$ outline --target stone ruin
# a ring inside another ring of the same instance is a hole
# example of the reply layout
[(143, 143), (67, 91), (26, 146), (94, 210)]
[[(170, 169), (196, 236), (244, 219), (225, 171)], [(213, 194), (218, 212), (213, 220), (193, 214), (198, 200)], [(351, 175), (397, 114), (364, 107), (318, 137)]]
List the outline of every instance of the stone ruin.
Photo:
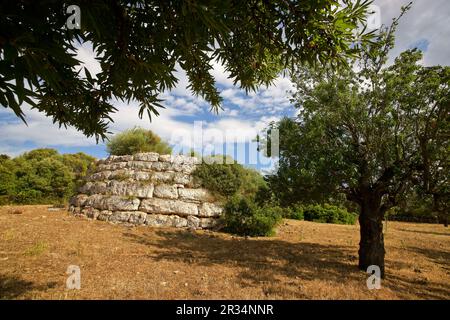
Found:
[(75, 215), (105, 221), (137, 225), (198, 228), (211, 228), (217, 226), (222, 212), (222, 208), (213, 195), (207, 190), (201, 187), (192, 174), (196, 167), (202, 161), (198, 158), (179, 155), (160, 155), (156, 153), (140, 153), (135, 155), (117, 156), (111, 156), (105, 160), (98, 160), (95, 172), (87, 178), (85, 183), (79, 190), (79, 194), (70, 200), (69, 211)]

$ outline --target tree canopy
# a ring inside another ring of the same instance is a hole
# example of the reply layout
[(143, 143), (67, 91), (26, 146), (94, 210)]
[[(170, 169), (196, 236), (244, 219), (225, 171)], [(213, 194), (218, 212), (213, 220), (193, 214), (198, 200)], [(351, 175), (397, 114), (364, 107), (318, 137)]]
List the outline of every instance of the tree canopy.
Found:
[(130, 155), (141, 152), (156, 152), (160, 154), (170, 154), (172, 151), (171, 147), (157, 135), (150, 130), (146, 130), (142, 128), (138, 127), (121, 132), (115, 135), (107, 142), (107, 151), (112, 155)]
[(270, 184), (286, 203), (313, 199), (324, 203), (328, 197), (341, 193), (359, 206), (361, 234), (360, 253), (360, 267), (365, 270), (369, 265), (379, 265), (384, 275), (384, 247), (382, 229), (382, 220), (386, 211), (399, 202), (412, 187), (420, 186), (429, 192), (433, 189), (448, 203), (448, 181), (449, 139), (450, 67), (425, 67), (420, 64), (422, 53), (416, 49), (403, 52), (391, 66), (387, 65), (387, 56), (394, 43), (394, 31), (399, 20), (395, 20), (392, 26), (381, 30), (376, 43), (365, 47), (363, 57), (352, 62), (353, 68), (336, 71), (329, 68), (315, 68), (299, 67), (293, 79), (296, 85), (294, 100), (299, 110), (297, 119), (285, 119), (274, 125), (280, 129), (280, 158), (278, 171), (268, 178)]
[[(370, 35), (358, 36), (356, 30), (365, 20), (369, 1), (352, 0), (266, 1), (257, 0), (247, 1), (139, 1), (73, 0), (70, 5), (78, 5), (81, 13), (80, 29), (69, 29), (65, 27), (68, 17), (63, 2), (56, 0), (38, 1), (2, 1), (0, 7), (0, 103), (25, 121), (25, 116), (21, 106), (25, 102), (50, 117), (61, 126), (73, 126), (88, 136), (104, 139), (115, 110), (111, 100), (136, 101), (140, 104), (139, 117), (145, 113), (158, 115), (158, 108), (162, 107), (158, 94), (177, 85), (175, 74), (177, 65), (186, 71), (191, 91), (207, 100), (216, 111), (220, 106), (221, 98), (211, 71), (214, 62), (222, 63), (234, 82), (246, 90), (252, 90), (263, 84), (270, 84), (283, 69), (297, 62), (314, 64), (327, 61), (338, 65), (359, 50), (357, 40), (366, 41)], [(91, 44), (102, 71), (92, 76), (76, 57), (76, 50), (84, 43)]]

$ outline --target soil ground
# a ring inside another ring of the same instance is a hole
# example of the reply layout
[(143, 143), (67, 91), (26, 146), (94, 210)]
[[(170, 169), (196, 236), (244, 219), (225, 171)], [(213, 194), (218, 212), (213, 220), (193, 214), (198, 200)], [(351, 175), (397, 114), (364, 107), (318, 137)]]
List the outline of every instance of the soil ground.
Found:
[[(243, 238), (217, 232), (143, 227), (129, 227), (75, 217), (64, 211), (48, 211), (47, 206), (0, 206), (0, 299), (7, 299), (450, 299), (450, 229), (440, 225), (389, 222), (385, 236), (386, 248), (386, 279), (382, 281), (380, 290), (368, 290), (366, 283), (368, 274), (357, 269), (359, 233), (359, 226), (323, 224), (285, 219), (278, 228), (276, 236), (268, 238)], [(81, 271), (81, 290), (66, 290), (67, 269), (69, 265), (78, 265)]]

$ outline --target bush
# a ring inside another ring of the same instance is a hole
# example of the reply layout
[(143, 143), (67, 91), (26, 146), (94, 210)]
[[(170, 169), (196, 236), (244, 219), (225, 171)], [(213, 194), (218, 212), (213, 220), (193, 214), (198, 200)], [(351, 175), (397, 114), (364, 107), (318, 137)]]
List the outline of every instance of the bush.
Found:
[(196, 169), (193, 174), (195, 178), (199, 179), (202, 186), (219, 195), (226, 197), (233, 195), (241, 187), (242, 181), (240, 178), (238, 165), (234, 165), (218, 164), (215, 163), (211, 164), (201, 163)]
[(353, 213), (348, 212), (347, 210), (333, 205), (326, 204), (324, 205), (312, 205), (306, 206), (303, 210), (304, 220), (324, 223), (345, 224), (355, 224), (357, 216)]
[(273, 207), (269, 206), (259, 207), (254, 201), (241, 197), (232, 197), (226, 202), (224, 209), (224, 217), (225, 231), (244, 236), (268, 236), (273, 235), (275, 226), (279, 223), (282, 217), (282, 209), (278, 207)]
[(223, 158), (218, 158), (224, 156), (216, 156), (216, 159), (224, 160), (219, 163), (209, 161), (203, 162), (196, 169), (193, 174), (196, 179), (201, 185), (219, 196), (227, 198), (232, 196), (238, 193), (253, 200), (259, 189), (265, 186), (265, 182), (260, 173), (252, 169), (243, 167), (242, 165), (235, 163), (227, 164)]
[(386, 214), (388, 220), (397, 221), (409, 222), (424, 223), (439, 223), (439, 218), (438, 213), (433, 211), (430, 205), (423, 204), (421, 205), (412, 206), (405, 208), (401, 208), (395, 207), (388, 211)]
[(285, 209), (285, 214), (282, 216), (289, 219), (302, 220), (304, 219), (303, 208), (303, 206), (299, 204), (297, 204), (290, 206), (291, 207)]
[(261, 174), (255, 170), (247, 168), (233, 161), (233, 160), (220, 155), (204, 159), (205, 161), (197, 167), (193, 174), (195, 178), (201, 185), (214, 193), (216, 197), (225, 202), (223, 222), (225, 226), (224, 231), (245, 236), (268, 236), (273, 234), (273, 230), (276, 224), (281, 220), (283, 211), (281, 208), (271, 205), (270, 201), (266, 202), (269, 191)]
[(173, 152), (169, 145), (158, 136), (151, 131), (140, 128), (133, 128), (135, 129), (130, 129), (116, 135), (107, 143), (107, 151), (112, 155), (130, 155), (141, 152), (156, 152), (160, 154), (169, 154)]

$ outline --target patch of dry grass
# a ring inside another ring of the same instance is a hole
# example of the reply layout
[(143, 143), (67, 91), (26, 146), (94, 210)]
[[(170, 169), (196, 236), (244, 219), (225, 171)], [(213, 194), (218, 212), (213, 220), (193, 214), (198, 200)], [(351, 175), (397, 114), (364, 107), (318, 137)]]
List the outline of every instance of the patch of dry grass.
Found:
[[(140, 227), (132, 228), (74, 217), (63, 211), (48, 212), (46, 206), (0, 207), (0, 298), (13, 299), (262, 299), (450, 299), (450, 230), (440, 225), (418, 224), (390, 222), (386, 236), (386, 251), (387, 275), (380, 290), (368, 290), (366, 286), (367, 275), (356, 268), (359, 237), (359, 226), (317, 224), (310, 222), (287, 220), (280, 226), (275, 237), (246, 239), (216, 232)], [(81, 269), (81, 290), (65, 290), (68, 265), (78, 265)], [(20, 215), (9, 215), (11, 209), (23, 211)]]

